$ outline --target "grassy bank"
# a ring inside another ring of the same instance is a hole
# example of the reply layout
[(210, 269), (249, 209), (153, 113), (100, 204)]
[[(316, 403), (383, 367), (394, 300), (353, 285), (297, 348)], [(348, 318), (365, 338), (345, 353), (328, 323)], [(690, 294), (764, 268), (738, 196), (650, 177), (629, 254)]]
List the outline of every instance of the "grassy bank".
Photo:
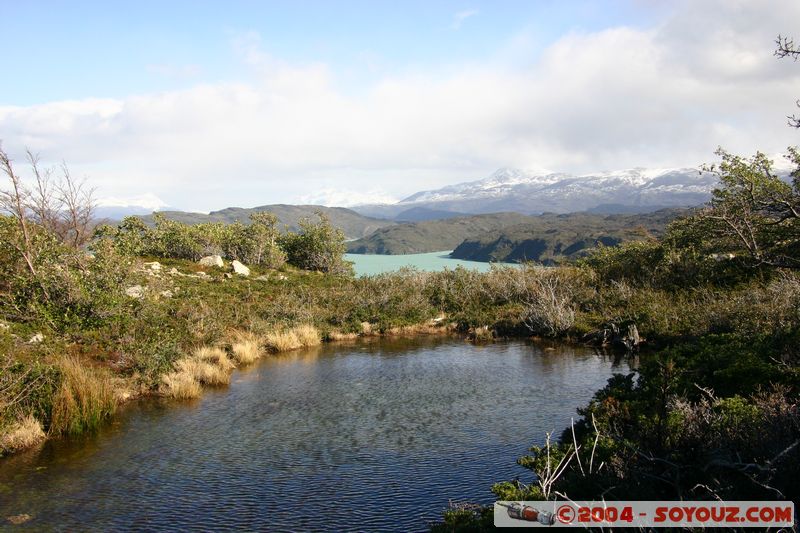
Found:
[[(551, 269), (529, 268), (497, 268), (483, 274), (462, 269), (433, 273), (409, 271), (364, 278), (323, 275), (286, 266), (279, 270), (254, 267), (250, 277), (232, 276), (224, 269), (209, 268), (184, 260), (162, 260), (157, 265), (149, 258), (133, 259), (131, 276), (120, 286), (119, 311), (93, 327), (81, 323), (56, 329), (46, 323), (17, 323), (6, 320), (3, 330), (3, 425), (7, 434), (32, 416), (48, 435), (70, 434), (92, 428), (112, 412), (115, 402), (143, 394), (160, 394), (177, 398), (196, 397), (204, 387), (226, 385), (232, 368), (271, 353), (360, 336), (435, 333), (450, 328), (480, 342), (499, 337), (535, 335), (597, 344), (612, 343), (624, 350), (624, 335), (630, 325), (636, 325), (642, 347), (659, 348), (721, 335), (752, 337), (795, 327), (800, 299), (800, 281), (791, 273), (750, 281), (732, 288), (699, 287), (675, 291), (635, 285), (627, 281), (604, 281), (591, 266)], [(128, 287), (140, 287), (135, 298), (124, 293)], [(28, 342), (41, 332), (42, 342)]]

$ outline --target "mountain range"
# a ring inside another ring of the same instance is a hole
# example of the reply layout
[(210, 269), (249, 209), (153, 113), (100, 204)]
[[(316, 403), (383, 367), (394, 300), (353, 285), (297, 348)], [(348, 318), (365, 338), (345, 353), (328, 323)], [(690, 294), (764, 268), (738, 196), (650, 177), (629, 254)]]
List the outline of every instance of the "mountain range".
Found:
[(711, 192), (718, 182), (715, 174), (692, 168), (664, 169), (647, 169), (641, 168), (581, 175), (533, 172), (512, 168), (501, 168), (485, 179), (447, 186), (439, 189), (418, 192), (394, 204), (372, 204), (351, 207), (356, 211), (368, 216), (396, 219), (403, 213), (413, 209), (417, 213), (432, 211), (440, 213), (473, 214), (508, 212), (527, 214), (583, 212), (614, 213), (637, 213), (650, 212), (667, 207), (684, 207), (695, 206), (709, 200)]

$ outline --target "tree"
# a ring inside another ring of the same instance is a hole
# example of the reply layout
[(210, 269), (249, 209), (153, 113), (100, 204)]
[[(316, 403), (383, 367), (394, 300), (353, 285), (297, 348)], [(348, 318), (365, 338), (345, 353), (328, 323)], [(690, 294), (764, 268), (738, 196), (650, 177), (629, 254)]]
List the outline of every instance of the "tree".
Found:
[[(800, 48), (797, 47), (791, 38), (778, 35), (776, 42), (777, 47), (774, 53), (779, 58), (791, 57), (796, 62), (800, 56)], [(800, 118), (793, 115), (787, 117), (790, 126), (796, 128), (800, 128)], [(800, 108), (800, 99), (795, 103)]]
[(797, 269), (800, 265), (800, 152), (795, 148), (789, 148), (789, 158), (797, 168), (792, 173), (792, 185), (781, 180), (772, 170), (772, 162), (763, 153), (756, 153), (750, 160), (730, 154), (720, 149), (717, 153), (723, 158), (718, 167), (710, 167), (705, 169), (719, 174), (720, 187), (714, 190), (710, 204), (696, 216), (693, 225), (704, 233), (707, 240), (713, 248), (712, 252), (719, 254), (732, 254), (746, 259), (747, 264), (754, 267), (767, 266)]
[(26, 252), (30, 254), (31, 224), (34, 224), (56, 236), (62, 243), (73, 248), (78, 248), (86, 244), (92, 237), (95, 210), (94, 189), (87, 186), (85, 181), (74, 179), (65, 163), (61, 164), (61, 176), (55, 179), (53, 168), (41, 168), (38, 155), (27, 149), (26, 153), (34, 178), (34, 186), (27, 186), (16, 171), (7, 153), (0, 148), (0, 167), (9, 179), (12, 189), (0, 191), (0, 209), (16, 217), (22, 231)]
[(243, 237), (248, 249), (248, 261), (255, 264), (265, 265), (270, 268), (278, 268), (286, 262), (286, 255), (278, 246), (279, 231), (277, 227), (278, 219), (274, 214), (267, 212), (255, 212), (250, 215), (250, 225), (243, 229)]

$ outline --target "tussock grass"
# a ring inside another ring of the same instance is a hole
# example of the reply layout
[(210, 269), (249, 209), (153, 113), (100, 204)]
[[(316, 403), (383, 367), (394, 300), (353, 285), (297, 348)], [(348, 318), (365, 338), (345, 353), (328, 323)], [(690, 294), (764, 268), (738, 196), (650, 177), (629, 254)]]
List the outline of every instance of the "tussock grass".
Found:
[(83, 431), (97, 427), (102, 420), (114, 412), (117, 402), (111, 377), (108, 372), (85, 365), (75, 357), (64, 357), (56, 363), (61, 373), (61, 383), (53, 398), (50, 433), (61, 434), (77, 434)]
[(13, 424), (0, 434), (0, 451), (9, 452), (15, 452), (35, 445), (45, 439), (45, 435), (41, 423), (31, 415), (27, 415)]
[(236, 366), (229, 358), (226, 352), (220, 348), (204, 346), (195, 350), (193, 354), (194, 358), (200, 361), (211, 364), (220, 370), (226, 372), (230, 371)]
[(445, 327), (441, 327), (430, 323), (425, 323), (421, 324), (416, 324), (393, 327), (385, 330), (384, 334), (387, 336), (403, 336), (426, 335), (431, 335), (448, 333), (449, 329)]
[(314, 326), (307, 324), (303, 324), (292, 328), (280, 331), (276, 331), (270, 332), (265, 335), (264, 342), (268, 349), (273, 352), (280, 352), (293, 350), (301, 348), (319, 345), (321, 342), (321, 336), (318, 330)]
[(163, 375), (161, 391), (164, 395), (177, 399), (192, 399), (200, 396), (202, 389), (200, 383), (190, 374), (178, 371)]
[(262, 356), (261, 343), (259, 338), (254, 334), (247, 332), (237, 332), (231, 345), (231, 351), (234, 359), (240, 364), (249, 364), (257, 360)]
[(359, 338), (359, 333), (344, 333), (337, 330), (332, 330), (327, 335), (327, 340), (332, 341), (337, 341), (354, 340)]
[(487, 326), (480, 326), (478, 327), (470, 328), (468, 335), (469, 340), (475, 343), (488, 342), (494, 340), (494, 332)]
[(294, 330), (302, 347), (306, 347), (315, 346), (321, 344), (321, 335), (317, 328), (309, 324), (302, 324), (294, 328)]
[(178, 399), (187, 399), (199, 397), (202, 390), (201, 385), (214, 386), (227, 385), (230, 381), (230, 374), (235, 365), (228, 357), (225, 351), (219, 348), (206, 346), (195, 349), (191, 356), (182, 358), (175, 362), (173, 372), (167, 374), (162, 378), (161, 391), (164, 395)]
[(230, 375), (228, 371), (208, 361), (201, 360), (193, 357), (189, 357), (180, 360), (176, 362), (175, 367), (177, 372), (191, 376), (194, 380), (203, 385), (216, 386), (228, 384), (230, 381)]

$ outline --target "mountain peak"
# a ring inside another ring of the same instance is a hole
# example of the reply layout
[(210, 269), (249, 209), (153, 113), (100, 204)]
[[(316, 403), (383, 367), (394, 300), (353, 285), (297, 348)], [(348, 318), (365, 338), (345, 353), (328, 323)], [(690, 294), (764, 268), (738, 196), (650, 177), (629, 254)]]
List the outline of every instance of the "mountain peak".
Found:
[(503, 166), (484, 179), (452, 185), (435, 190), (421, 191), (402, 200), (400, 204), (421, 204), (438, 209), (470, 213), (482, 213), (504, 211), (514, 211), (526, 213), (538, 213), (548, 211), (564, 213), (592, 209), (600, 205), (616, 205), (638, 208), (682, 207), (700, 204), (707, 200), (717, 181), (716, 176), (707, 173), (701, 174), (695, 168), (636, 168), (577, 175), (544, 171), (532, 171)]

